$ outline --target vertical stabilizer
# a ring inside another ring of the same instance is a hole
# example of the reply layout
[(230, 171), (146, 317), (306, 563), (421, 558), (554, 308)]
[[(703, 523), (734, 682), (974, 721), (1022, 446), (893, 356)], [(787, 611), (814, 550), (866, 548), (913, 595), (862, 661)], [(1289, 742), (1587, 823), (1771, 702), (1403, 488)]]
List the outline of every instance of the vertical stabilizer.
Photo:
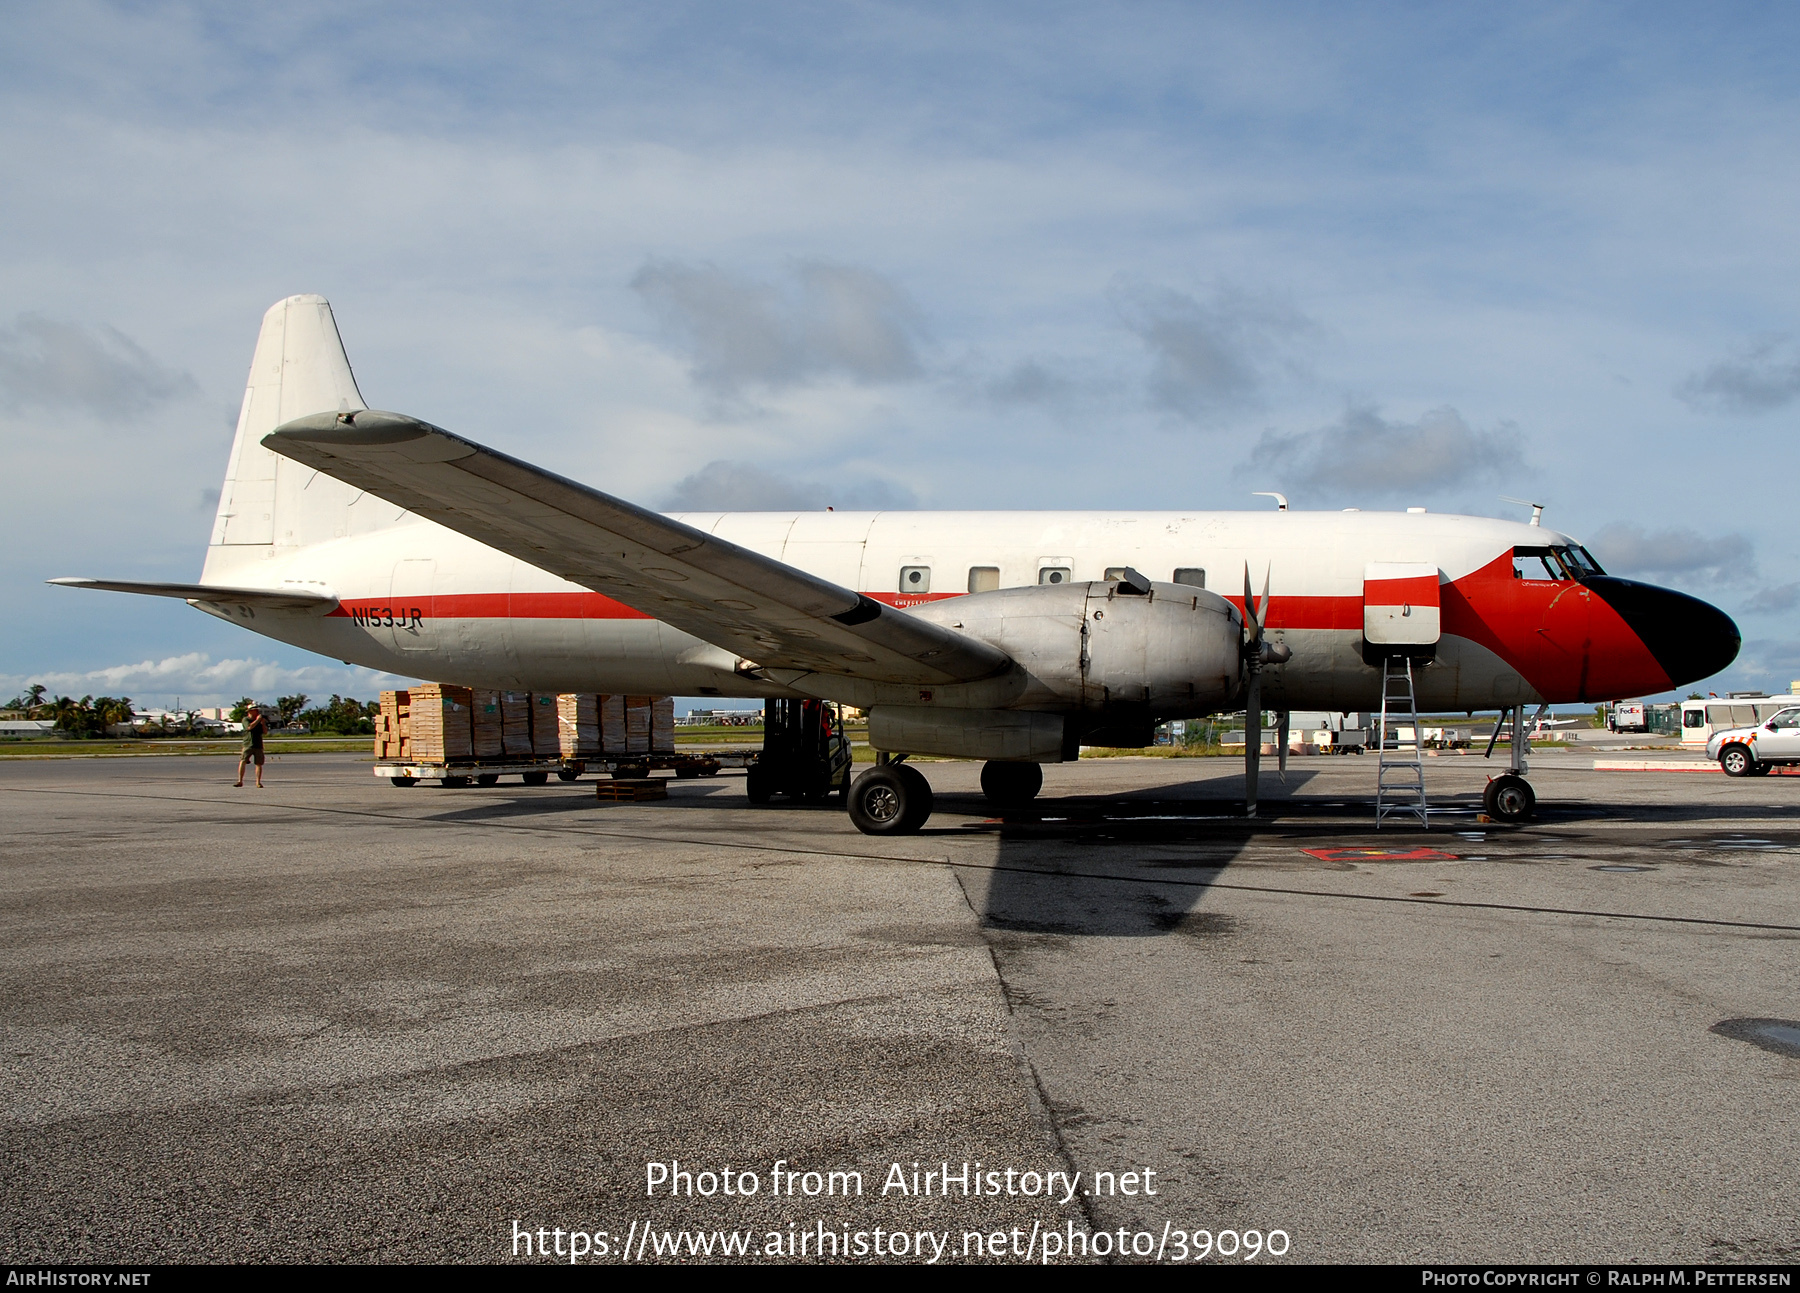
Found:
[(302, 547), (393, 523), (403, 512), (372, 498), (362, 507), (359, 491), (273, 453), (260, 440), (279, 425), (313, 413), (365, 409), (328, 303), (321, 295), (296, 295), (279, 302), (265, 313), (254, 353), (208, 553), (203, 581), (223, 582), (245, 568)]

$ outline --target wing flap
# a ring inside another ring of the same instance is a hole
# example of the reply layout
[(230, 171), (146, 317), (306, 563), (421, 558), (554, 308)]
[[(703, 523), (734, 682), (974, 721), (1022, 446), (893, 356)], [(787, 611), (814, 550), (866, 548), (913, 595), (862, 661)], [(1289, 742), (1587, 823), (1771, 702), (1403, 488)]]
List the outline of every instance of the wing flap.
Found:
[(1008, 667), (1010, 659), (997, 648), (944, 626), (929, 624), (791, 566), (402, 415), (373, 411), (315, 415), (288, 423), (264, 439), (265, 446), (576, 584), (592, 589), (768, 669), (799, 670), (898, 683), (943, 684), (989, 677)]

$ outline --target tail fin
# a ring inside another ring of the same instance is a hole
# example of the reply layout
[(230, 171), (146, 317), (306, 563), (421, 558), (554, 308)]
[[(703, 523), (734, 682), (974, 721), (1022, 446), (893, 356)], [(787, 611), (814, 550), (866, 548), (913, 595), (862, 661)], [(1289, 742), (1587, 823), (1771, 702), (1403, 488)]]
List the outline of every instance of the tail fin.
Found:
[(296, 295), (279, 302), (265, 313), (257, 342), (207, 556), (202, 582), (225, 582), (274, 557), (337, 537), (391, 525), (400, 515), (394, 507), (263, 448), (261, 439), (280, 425), (312, 413), (365, 409), (328, 303), (321, 295)]

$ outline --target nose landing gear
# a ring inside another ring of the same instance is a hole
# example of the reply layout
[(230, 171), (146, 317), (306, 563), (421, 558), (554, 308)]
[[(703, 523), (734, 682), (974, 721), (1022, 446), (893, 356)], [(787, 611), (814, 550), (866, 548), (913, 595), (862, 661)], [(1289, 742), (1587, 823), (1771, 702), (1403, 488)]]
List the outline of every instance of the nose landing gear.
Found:
[[(1483, 792), (1484, 811), (1497, 821), (1512, 823), (1529, 819), (1535, 813), (1536, 799), (1534, 790), (1526, 779), (1528, 765), (1525, 755), (1526, 729), (1521, 706), (1513, 706), (1508, 710), (1503, 710), (1490, 740), (1487, 753), (1490, 758), (1501, 728), (1510, 713), (1511, 723), (1509, 772), (1491, 779)], [(1540, 707), (1540, 717), (1548, 706)]]

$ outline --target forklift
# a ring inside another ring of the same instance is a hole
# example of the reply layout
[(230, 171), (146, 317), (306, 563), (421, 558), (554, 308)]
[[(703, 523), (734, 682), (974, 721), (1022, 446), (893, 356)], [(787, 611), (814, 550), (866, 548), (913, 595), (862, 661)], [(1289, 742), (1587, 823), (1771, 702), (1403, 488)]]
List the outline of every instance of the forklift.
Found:
[(825, 804), (834, 793), (846, 796), (851, 777), (851, 747), (844, 735), (840, 711), (835, 703), (809, 699), (768, 699), (764, 705), (764, 742), (759, 758), (747, 769), (746, 784), (748, 799), (754, 804), (765, 804), (775, 795), (814, 804)]

